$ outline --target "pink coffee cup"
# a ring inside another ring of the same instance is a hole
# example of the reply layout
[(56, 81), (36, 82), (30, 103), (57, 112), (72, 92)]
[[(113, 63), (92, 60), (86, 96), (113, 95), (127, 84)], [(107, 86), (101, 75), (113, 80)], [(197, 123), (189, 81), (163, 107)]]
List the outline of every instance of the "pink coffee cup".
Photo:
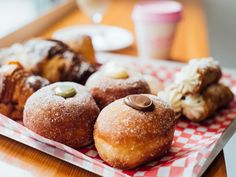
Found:
[(132, 15), (133, 21), (134, 19), (136, 37), (138, 49), (139, 56), (143, 58), (147, 58), (167, 59), (169, 58), (170, 50), (172, 45), (176, 27), (177, 23), (180, 21), (181, 17), (182, 5), (175, 1), (147, 1), (149, 2), (138, 3), (134, 8)]

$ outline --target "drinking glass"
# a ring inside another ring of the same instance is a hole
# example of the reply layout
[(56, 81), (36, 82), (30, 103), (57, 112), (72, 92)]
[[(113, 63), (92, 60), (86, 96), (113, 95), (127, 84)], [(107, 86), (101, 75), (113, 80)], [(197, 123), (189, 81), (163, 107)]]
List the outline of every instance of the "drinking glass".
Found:
[(108, 6), (111, 2), (111, 0), (76, 0), (78, 7), (91, 19), (92, 23), (93, 24), (88, 24), (80, 25), (77, 27), (73, 28), (73, 30), (69, 30), (70, 36), (87, 35), (88, 35), (92, 38), (92, 42), (95, 50), (100, 52), (103, 51), (111, 51), (121, 49), (126, 47), (132, 44), (133, 40), (133, 37), (131, 33), (124, 29), (114, 26), (100, 24), (103, 19), (104, 14), (107, 10)]
[(94, 24), (97, 24), (101, 22), (104, 14), (107, 9), (109, 2), (109, 0), (76, 0), (78, 5), (85, 14), (90, 17), (90, 18)]

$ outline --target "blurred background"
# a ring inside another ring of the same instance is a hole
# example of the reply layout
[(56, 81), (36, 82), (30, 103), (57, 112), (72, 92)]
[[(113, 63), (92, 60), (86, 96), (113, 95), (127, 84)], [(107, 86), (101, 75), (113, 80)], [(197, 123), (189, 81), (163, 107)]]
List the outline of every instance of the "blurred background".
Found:
[(208, 34), (210, 46), (210, 51), (211, 55), (215, 56), (218, 60), (222, 61), (223, 65), (231, 68), (235, 68), (236, 66), (236, 19), (235, 21), (236, 13), (236, 1), (234, 0), (223, 0), (225, 1), (217, 0), (201, 0), (201, 1), (203, 5), (205, 15), (208, 29)]
[(4, 0), (0, 0), (0, 38), (5, 36), (25, 25), (31, 22), (39, 17), (56, 6), (62, 3), (68, 1), (66, 0), (15, 0), (7, 0), (9, 1)]
[[(169, 59), (177, 61), (187, 62), (190, 58), (212, 56), (220, 62), (222, 66), (230, 68), (236, 69), (236, 0), (176, 0), (183, 5), (182, 19), (178, 25), (176, 30), (172, 48)], [(91, 15), (89, 9), (87, 9), (87, 14), (80, 10), (85, 9), (88, 7), (80, 7), (81, 3), (78, 7), (74, 0), (74, 7), (65, 18), (63, 17), (56, 21), (51, 20), (49, 25), (53, 26), (46, 31), (40, 33), (39, 36), (46, 37), (51, 37), (54, 32), (58, 29), (74, 25), (98, 23), (109, 25), (117, 26), (127, 30), (135, 37), (134, 32), (134, 26), (131, 17), (131, 13), (135, 4), (139, 1), (135, 0), (108, 0), (111, 2), (108, 7), (104, 9), (104, 18), (99, 14)], [(73, 0), (0, 0), (0, 42), (6, 37), (28, 24), (51, 12), (56, 8)], [(236, 160), (235, 153), (232, 153), (236, 145), (236, 134), (234, 136), (225, 148), (226, 163), (230, 168), (234, 170), (235, 160)], [(124, 49), (112, 52), (120, 54), (137, 55), (137, 49), (136, 42), (130, 45), (128, 49)], [(117, 37), (113, 42), (117, 42), (121, 38)], [(40, 28), (40, 25), (36, 25), (33, 29)], [(91, 5), (91, 12), (94, 10)], [(83, 2), (83, 0), (78, 0), (78, 2)], [(235, 174), (231, 176), (236, 176)]]
[[(188, 37), (183, 37), (182, 32), (181, 35), (178, 35), (178, 30), (186, 31), (187, 30), (182, 28), (193, 28), (191, 38), (186, 40), (191, 40), (194, 42), (204, 31), (202, 24), (205, 23), (205, 27), (207, 32), (207, 39), (203, 39), (202, 45), (204, 46), (209, 44), (209, 51), (202, 52), (213, 56), (223, 64), (221, 65), (232, 68), (236, 65), (235, 53), (236, 49), (236, 24), (235, 20), (236, 14), (236, 0), (227, 0), (223, 1), (219, 0), (202, 0), (198, 1), (194, 0), (179, 0), (180, 2), (184, 2), (189, 8), (184, 11), (184, 22), (181, 22), (179, 29), (177, 30), (176, 38), (185, 40)], [(6, 1), (4, 0), (0, 0), (0, 39), (36, 19), (61, 4), (69, 0), (10, 0)], [(186, 48), (193, 51), (192, 46), (185, 46), (181, 42), (181, 46), (175, 42), (174, 51), (181, 50), (187, 54)], [(178, 55), (173, 51), (171, 55), (173, 59), (184, 61), (189, 60)], [(190, 22), (201, 18), (203, 19), (201, 23), (197, 23)], [(190, 55), (186, 55), (188, 59), (188, 57), (195, 57)], [(191, 32), (186, 32), (186, 36)], [(131, 16), (126, 17), (131, 19)], [(187, 22), (191, 25), (186, 25)]]

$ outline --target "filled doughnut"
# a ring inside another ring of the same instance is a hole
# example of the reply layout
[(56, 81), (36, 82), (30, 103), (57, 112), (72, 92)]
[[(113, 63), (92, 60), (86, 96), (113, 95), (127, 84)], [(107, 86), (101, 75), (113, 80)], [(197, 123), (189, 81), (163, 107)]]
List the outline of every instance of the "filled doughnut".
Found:
[(161, 156), (169, 150), (173, 139), (175, 127), (175, 114), (171, 107), (164, 102), (158, 99), (155, 96), (147, 94), (142, 95), (131, 95), (121, 99), (117, 100), (110, 104), (102, 110), (96, 122), (94, 132), (94, 139), (97, 150), (101, 158), (113, 167), (124, 169), (130, 169), (138, 166), (151, 160)]
[(133, 94), (150, 93), (150, 89), (147, 83), (141, 74), (137, 74), (135, 71), (135, 73), (122, 66), (114, 65), (107, 64), (107, 65), (102, 68), (97, 72), (90, 76), (91, 77), (87, 80), (86, 85), (91, 93), (96, 102), (100, 109), (102, 109), (106, 106), (112, 102), (116, 100), (124, 97), (128, 95)]
[(23, 118), (23, 122), (25, 126), (38, 134), (42, 136), (59, 142), (67, 145), (74, 148), (77, 148), (91, 144), (93, 141), (93, 130), (94, 124), (99, 113), (99, 109), (91, 95), (84, 86), (75, 83), (69, 82), (58, 82), (45, 87), (39, 90), (32, 95), (27, 101), (25, 106)]

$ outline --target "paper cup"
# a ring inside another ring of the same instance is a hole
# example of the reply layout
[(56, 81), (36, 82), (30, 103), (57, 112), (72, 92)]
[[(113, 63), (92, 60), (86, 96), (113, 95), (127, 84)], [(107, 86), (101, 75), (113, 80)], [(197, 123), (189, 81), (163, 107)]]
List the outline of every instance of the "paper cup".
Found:
[(173, 1), (152, 1), (154, 2), (143, 3), (137, 4), (134, 8), (132, 16), (134, 21), (136, 37), (138, 49), (139, 56), (143, 58), (149, 58), (168, 59), (174, 36), (177, 23), (178, 23), (181, 18), (182, 7), (180, 3)]

